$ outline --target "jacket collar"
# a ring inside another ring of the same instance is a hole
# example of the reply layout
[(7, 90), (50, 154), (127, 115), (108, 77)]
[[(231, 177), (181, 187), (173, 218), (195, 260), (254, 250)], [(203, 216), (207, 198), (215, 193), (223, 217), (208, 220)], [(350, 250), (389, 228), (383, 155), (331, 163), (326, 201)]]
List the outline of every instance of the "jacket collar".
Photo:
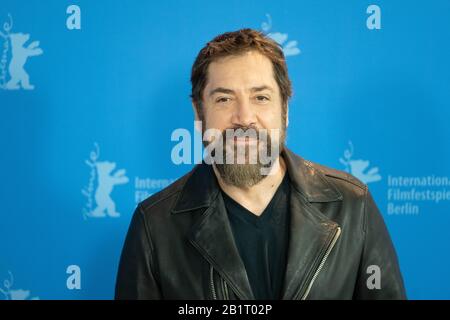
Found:
[[(326, 217), (321, 211), (310, 203), (315, 202), (328, 202), (341, 200), (342, 196), (335, 186), (328, 182), (322, 173), (316, 169), (307, 161), (285, 148), (282, 153), (291, 182), (291, 193), (290, 200), (291, 218), (288, 254), (282, 298), (287, 299), (296, 298), (306, 290), (321, 259), (321, 255), (325, 252), (338, 225)], [(244, 266), (235, 243), (218, 183), (212, 167), (203, 162), (193, 169), (172, 209), (172, 213), (188, 212), (197, 209), (206, 208), (192, 226), (188, 237), (190, 242), (227, 282), (240, 299), (254, 299)]]
[[(286, 163), (292, 186), (310, 202), (325, 202), (341, 200), (342, 196), (335, 186), (328, 182), (322, 173), (312, 166), (310, 162), (297, 155), (285, 147), (281, 154)], [(172, 210), (173, 213), (177, 213), (210, 206), (220, 190), (215, 174), (211, 166), (203, 162), (195, 166), (182, 190), (180, 195)]]

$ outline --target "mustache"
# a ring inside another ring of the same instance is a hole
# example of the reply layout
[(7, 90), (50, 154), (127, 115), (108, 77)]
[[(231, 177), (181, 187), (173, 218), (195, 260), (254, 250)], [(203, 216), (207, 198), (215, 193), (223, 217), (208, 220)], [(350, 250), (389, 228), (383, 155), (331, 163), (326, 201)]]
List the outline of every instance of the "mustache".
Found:
[(235, 138), (236, 136), (237, 138), (244, 137), (250, 137), (255, 136), (259, 141), (260, 139), (260, 132), (258, 128), (254, 126), (237, 126), (229, 128), (223, 130), (222, 132), (222, 136), (225, 141), (227, 138), (227, 131), (231, 135), (230, 140)]

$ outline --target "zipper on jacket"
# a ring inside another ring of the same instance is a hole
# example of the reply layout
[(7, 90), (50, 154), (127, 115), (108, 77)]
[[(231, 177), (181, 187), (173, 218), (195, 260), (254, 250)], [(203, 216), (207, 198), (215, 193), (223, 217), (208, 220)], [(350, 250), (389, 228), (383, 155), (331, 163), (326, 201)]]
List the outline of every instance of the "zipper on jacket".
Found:
[(229, 297), (227, 284), (225, 280), (223, 278), (221, 282), (222, 284), (222, 288), (224, 300), (229, 300)]
[[(336, 232), (331, 241), (319, 265), (309, 283), (306, 290), (301, 299), (301, 300), (305, 300), (309, 294), (313, 284), (318, 275), (322, 269), (330, 253), (334, 247), (341, 233), (341, 228), (339, 227), (338, 226)], [(300, 292), (295, 296), (296, 300)]]
[(210, 265), (210, 282), (212, 293), (213, 299), (216, 300), (217, 300), (217, 297), (214, 285), (214, 270), (212, 265)]

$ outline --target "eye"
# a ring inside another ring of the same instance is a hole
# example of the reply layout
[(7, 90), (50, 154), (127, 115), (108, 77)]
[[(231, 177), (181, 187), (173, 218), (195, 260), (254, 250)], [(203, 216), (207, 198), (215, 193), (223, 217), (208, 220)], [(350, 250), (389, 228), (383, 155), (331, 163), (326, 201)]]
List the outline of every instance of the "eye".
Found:
[(216, 103), (225, 103), (231, 100), (231, 98), (227, 97), (218, 97), (220, 98), (216, 99)]
[(265, 102), (270, 100), (267, 96), (259, 95), (260, 96), (256, 96), (256, 100), (258, 100), (260, 102)]

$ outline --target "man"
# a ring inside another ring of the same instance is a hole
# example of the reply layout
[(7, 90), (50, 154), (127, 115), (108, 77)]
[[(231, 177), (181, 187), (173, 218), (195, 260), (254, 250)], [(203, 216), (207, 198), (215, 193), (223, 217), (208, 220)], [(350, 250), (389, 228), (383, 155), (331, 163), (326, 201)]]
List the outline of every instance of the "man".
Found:
[[(285, 147), (286, 130), (288, 123), (288, 101), (291, 95), (291, 85), (283, 52), (276, 43), (258, 31), (244, 29), (217, 36), (200, 51), (192, 68), (192, 102), (195, 115), (207, 137), (205, 147), (210, 150), (209, 157), (187, 174), (168, 187), (139, 204), (132, 219), (121, 257), (116, 286), (116, 299), (406, 299), (403, 282), (395, 252), (383, 220), (366, 186), (351, 175), (305, 160)], [(219, 135), (206, 135), (209, 129), (218, 131)], [(226, 162), (218, 156), (228, 156)], [(264, 158), (264, 149), (270, 159)], [(230, 130), (238, 133), (230, 136)]]

